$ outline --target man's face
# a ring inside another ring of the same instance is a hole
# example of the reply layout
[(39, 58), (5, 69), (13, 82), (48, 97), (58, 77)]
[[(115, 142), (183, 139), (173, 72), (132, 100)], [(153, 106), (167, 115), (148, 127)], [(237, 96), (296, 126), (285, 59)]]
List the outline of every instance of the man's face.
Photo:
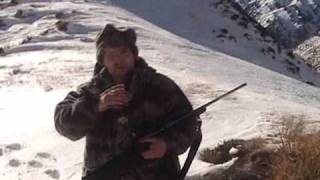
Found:
[(135, 57), (134, 55), (128, 48), (124, 47), (119, 47), (111, 48), (113, 47), (108, 47), (106, 48), (105, 48), (103, 65), (108, 69), (108, 70), (114, 79), (115, 78), (124, 80), (131, 71), (133, 70), (135, 61)]

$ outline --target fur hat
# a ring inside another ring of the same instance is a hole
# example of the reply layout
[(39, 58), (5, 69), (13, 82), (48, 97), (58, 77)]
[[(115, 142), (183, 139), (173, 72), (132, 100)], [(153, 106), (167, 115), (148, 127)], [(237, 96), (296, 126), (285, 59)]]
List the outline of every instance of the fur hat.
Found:
[(97, 58), (98, 63), (102, 63), (103, 62), (104, 50), (106, 47), (125, 47), (129, 48), (136, 57), (138, 56), (138, 49), (136, 45), (136, 40), (137, 38), (135, 30), (131, 28), (127, 28), (121, 27), (117, 28), (112, 24), (107, 24), (103, 30), (99, 33), (96, 40)]

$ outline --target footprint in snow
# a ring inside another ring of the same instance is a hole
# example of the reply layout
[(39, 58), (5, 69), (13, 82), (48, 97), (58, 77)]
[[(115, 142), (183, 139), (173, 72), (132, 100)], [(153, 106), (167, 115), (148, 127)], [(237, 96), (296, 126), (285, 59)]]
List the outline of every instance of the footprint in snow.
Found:
[(51, 178), (55, 179), (59, 179), (60, 178), (60, 174), (58, 170), (54, 169), (49, 169), (44, 172), (44, 173), (51, 177)]
[(36, 160), (32, 160), (28, 162), (28, 166), (35, 168), (39, 168), (43, 167), (43, 164), (40, 162)]
[(49, 153), (47, 152), (38, 152), (35, 157), (35, 158), (42, 159), (46, 159), (50, 161), (52, 161), (52, 160), (56, 162), (58, 160), (56, 158)]
[(9, 166), (14, 167), (18, 167), (22, 164), (21, 163), (19, 160), (15, 159), (11, 159), (9, 162)]
[(48, 159), (52, 157), (52, 155), (46, 152), (39, 152), (36, 154), (36, 158), (37, 157), (44, 159)]
[(13, 144), (6, 145), (5, 147), (5, 151), (11, 152), (12, 151), (18, 151), (22, 149), (22, 148), (21, 144), (17, 143), (13, 143)]
[(6, 149), (13, 150), (11, 151), (16, 150), (21, 150), (22, 147), (21, 144), (17, 143), (13, 143), (13, 144), (8, 145), (7, 144)]

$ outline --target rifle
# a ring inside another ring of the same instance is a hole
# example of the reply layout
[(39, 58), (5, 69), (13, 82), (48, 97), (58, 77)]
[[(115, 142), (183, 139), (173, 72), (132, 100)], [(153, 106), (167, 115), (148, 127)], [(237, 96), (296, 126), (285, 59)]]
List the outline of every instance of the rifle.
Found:
[[(117, 155), (112, 159), (105, 164), (98, 168), (96, 170), (86, 174), (81, 180), (99, 180), (99, 177), (117, 177), (121, 176), (125, 172), (133, 171), (136, 167), (140, 167), (155, 160), (147, 160), (140, 156), (139, 152), (142, 152), (136, 148), (132, 148)], [(173, 121), (168, 121), (170, 122), (157, 130), (149, 134), (145, 135), (138, 135), (134, 133), (132, 134), (133, 142), (138, 142), (139, 139), (145, 137), (154, 137), (166, 131), (171, 128), (175, 125), (190, 117), (198, 117), (205, 112), (207, 107), (241, 88), (248, 84), (244, 83), (239, 86), (229, 91), (209, 102), (188, 113)], [(185, 162), (183, 167), (180, 172), (178, 180), (183, 180), (188, 171), (191, 164), (195, 156), (200, 144), (202, 139), (201, 129), (201, 121), (197, 119), (196, 130), (197, 132), (196, 137), (190, 148), (188, 156)]]

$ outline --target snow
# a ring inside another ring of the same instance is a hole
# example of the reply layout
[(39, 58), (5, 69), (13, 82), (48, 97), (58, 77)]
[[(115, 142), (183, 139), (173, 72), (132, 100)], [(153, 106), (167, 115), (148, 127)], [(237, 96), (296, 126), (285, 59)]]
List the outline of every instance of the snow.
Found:
[[(259, 40), (251, 24), (247, 30), (240, 27), (218, 8), (211, 7), (212, 0), (193, 1), (189, 0), (164, 1), (148, 0), (127, 1), (123, 0), (111, 1), (89, 1), (81, 0), (59, 1), (41, 1), (31, 0), (0, 10), (0, 18), (9, 23), (8, 27), (0, 29), (0, 44), (5, 50), (5, 55), (0, 56), (0, 118), (3, 122), (0, 128), (0, 148), (4, 152), (0, 158), (0, 180), (25, 179), (80, 179), (83, 156), (84, 140), (73, 142), (59, 135), (54, 129), (53, 116), (56, 103), (62, 100), (68, 91), (75, 89), (77, 85), (90, 79), (95, 59), (94, 39), (99, 30), (107, 23), (133, 27), (137, 30), (140, 55), (159, 71), (171, 77), (180, 85), (195, 107), (199, 106), (246, 81), (249, 85), (213, 105), (201, 116), (203, 123), (203, 140), (200, 149), (217, 145), (221, 141), (236, 138), (266, 137), (273, 132), (275, 123), (282, 115), (293, 114), (306, 114), (310, 123), (316, 123), (320, 116), (320, 80), (319, 75), (297, 60), (291, 62), (300, 68), (300, 74), (293, 74), (287, 70), (288, 64), (284, 61), (285, 53), (279, 53), (274, 60), (270, 55), (261, 53), (260, 49), (273, 45)], [(214, 166), (195, 159), (188, 175), (207, 173), (213, 169), (225, 168), (229, 164)], [(70, 24), (65, 32), (57, 30), (55, 24), (58, 20), (55, 15), (60, 12), (64, 14), (64, 19)], [(19, 9), (31, 8), (36, 15), (18, 19), (11, 16)], [(228, 33), (236, 37), (237, 42), (216, 37), (222, 28), (228, 29)], [(242, 35), (248, 32), (252, 37), (251, 42)], [(32, 37), (30, 41), (20, 44), (27, 36)], [(311, 86), (301, 81), (312, 81), (316, 86)], [(11, 144), (16, 144), (19, 148), (13, 149)], [(181, 161), (185, 159), (185, 154), (181, 156)]]
[(239, 151), (239, 149), (233, 147), (229, 150), (229, 154), (232, 155), (236, 155)]

